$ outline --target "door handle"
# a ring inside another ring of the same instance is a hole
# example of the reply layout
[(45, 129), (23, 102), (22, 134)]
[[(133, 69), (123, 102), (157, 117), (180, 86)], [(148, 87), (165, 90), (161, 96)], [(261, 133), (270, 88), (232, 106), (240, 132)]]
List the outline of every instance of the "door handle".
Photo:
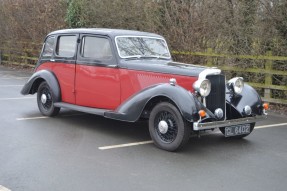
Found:
[(112, 68), (116, 68), (118, 66), (116, 65), (107, 65), (107, 67)]

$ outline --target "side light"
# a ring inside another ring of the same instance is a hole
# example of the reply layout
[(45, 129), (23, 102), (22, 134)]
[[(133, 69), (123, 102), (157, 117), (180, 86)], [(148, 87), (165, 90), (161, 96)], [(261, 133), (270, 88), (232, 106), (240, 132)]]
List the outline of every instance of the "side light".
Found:
[(177, 82), (175, 78), (171, 78), (169, 81), (170, 85), (175, 86)]
[(208, 79), (204, 79), (202, 80), (201, 79), (197, 80), (193, 85), (193, 87), (202, 97), (206, 97), (210, 94), (211, 88), (211, 84), (209, 80)]
[(248, 105), (246, 105), (243, 110), (243, 112), (247, 115), (251, 115), (252, 111), (251, 107)]
[(233, 91), (235, 94), (241, 94), (244, 86), (244, 82), (242, 77), (237, 77), (230, 79), (228, 82), (228, 86), (226, 86), (230, 89), (231, 87)]
[(224, 115), (223, 110), (221, 108), (217, 108), (214, 113), (217, 119), (222, 119)]

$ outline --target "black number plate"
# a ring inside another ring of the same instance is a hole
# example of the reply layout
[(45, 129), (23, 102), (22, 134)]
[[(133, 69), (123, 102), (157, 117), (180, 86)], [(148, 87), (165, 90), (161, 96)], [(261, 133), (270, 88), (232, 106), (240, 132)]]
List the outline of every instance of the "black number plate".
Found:
[(249, 134), (250, 132), (250, 124), (243, 124), (234, 126), (226, 127), (225, 128), (225, 137), (237, 136), (240, 135)]

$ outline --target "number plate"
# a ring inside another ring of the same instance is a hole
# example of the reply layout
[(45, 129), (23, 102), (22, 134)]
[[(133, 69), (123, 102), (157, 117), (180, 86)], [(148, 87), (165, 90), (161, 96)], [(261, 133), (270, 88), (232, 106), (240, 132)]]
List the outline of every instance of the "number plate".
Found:
[(243, 124), (234, 126), (226, 127), (225, 128), (225, 137), (237, 136), (240, 135), (249, 134), (250, 132), (250, 124)]

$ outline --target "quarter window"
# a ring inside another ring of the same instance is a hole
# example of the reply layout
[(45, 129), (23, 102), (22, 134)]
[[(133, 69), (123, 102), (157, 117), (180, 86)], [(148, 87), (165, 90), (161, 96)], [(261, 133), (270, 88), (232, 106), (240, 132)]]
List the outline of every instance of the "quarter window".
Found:
[(53, 54), (55, 41), (55, 37), (53, 36), (51, 36), (47, 38), (45, 42), (43, 51), (42, 56), (45, 57), (51, 57)]
[(77, 42), (77, 36), (60, 36), (58, 40), (57, 48), (56, 50), (56, 54), (60, 57), (73, 57), (75, 55)]
[(82, 52), (82, 56), (86, 58), (90, 58), (98, 60), (108, 60), (112, 59), (112, 53), (110, 44), (108, 39), (104, 38), (98, 37), (85, 36), (83, 39)]

